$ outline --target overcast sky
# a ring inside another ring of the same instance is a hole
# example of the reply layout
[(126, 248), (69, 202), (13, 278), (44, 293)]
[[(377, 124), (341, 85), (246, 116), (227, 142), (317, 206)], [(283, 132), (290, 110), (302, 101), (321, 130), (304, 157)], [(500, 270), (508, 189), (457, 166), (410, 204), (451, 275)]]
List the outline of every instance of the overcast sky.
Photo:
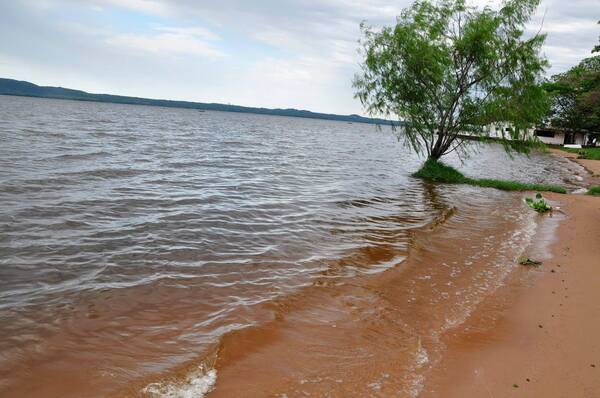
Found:
[[(359, 57), (357, 53), (360, 20), (366, 20), (372, 25), (393, 24), (396, 14), (412, 0), (389, 1), (377, 0), (94, 0), (0, 0), (0, 76), (30, 81), (42, 85), (52, 85), (80, 89), (91, 92), (269, 107), (290, 107), (337, 113), (363, 113), (359, 102), (353, 99), (352, 77), (358, 70)], [(543, 0), (531, 29), (537, 31), (545, 13), (543, 30), (549, 34), (544, 50), (552, 65), (551, 74), (562, 71), (588, 56), (600, 33), (600, 0)], [(484, 6), (488, 1), (476, 0)]]

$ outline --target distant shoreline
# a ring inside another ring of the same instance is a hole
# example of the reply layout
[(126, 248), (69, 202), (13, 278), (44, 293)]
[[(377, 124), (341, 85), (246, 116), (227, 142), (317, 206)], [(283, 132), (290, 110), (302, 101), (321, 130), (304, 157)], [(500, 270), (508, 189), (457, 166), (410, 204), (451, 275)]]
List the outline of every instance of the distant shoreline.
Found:
[(157, 106), (171, 108), (192, 109), (210, 111), (218, 111), (294, 117), (339, 121), (354, 123), (361, 123), (383, 125), (392, 125), (398, 123), (389, 120), (363, 117), (359, 115), (342, 115), (313, 112), (308, 110), (248, 107), (244, 106), (214, 103), (209, 103), (156, 99), (104, 94), (94, 94), (83, 91), (59, 87), (39, 86), (30, 82), (11, 79), (0, 78), (0, 95), (8, 95), (26, 97), (56, 99), (135, 105)]

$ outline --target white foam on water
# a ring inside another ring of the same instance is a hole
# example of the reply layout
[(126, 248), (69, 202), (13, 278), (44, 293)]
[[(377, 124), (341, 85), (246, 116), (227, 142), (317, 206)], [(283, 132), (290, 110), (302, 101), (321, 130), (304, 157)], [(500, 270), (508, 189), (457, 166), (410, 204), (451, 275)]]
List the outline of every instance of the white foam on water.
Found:
[(373, 382), (369, 384), (368, 383), (368, 387), (374, 391), (378, 392), (379, 391), (382, 389), (381, 383), (377, 382)]
[(415, 360), (416, 358), (416, 368), (420, 368), (429, 362), (429, 357), (427, 352), (424, 348), (424, 347), (420, 345)]
[(418, 347), (415, 353), (414, 362), (411, 367), (412, 368), (405, 377), (406, 384), (404, 390), (408, 397), (415, 398), (419, 396), (423, 389), (425, 384), (425, 376), (419, 372), (426, 365), (430, 363), (430, 359), (428, 353), (421, 343), (421, 339), (419, 338), (417, 343)]
[(159, 382), (150, 384), (143, 389), (142, 392), (153, 398), (202, 398), (214, 388), (217, 378), (217, 373), (215, 369), (210, 370), (205, 373), (201, 369), (188, 375), (185, 381), (164, 383)]
[(518, 259), (528, 247), (532, 245), (533, 239), (539, 232), (537, 214), (529, 211), (521, 211), (513, 216), (518, 227), (505, 236), (499, 236), (491, 235), (486, 238), (483, 249), (488, 250), (498, 245), (500, 249), (495, 252), (496, 258), (489, 265), (490, 269), (481, 271), (480, 275), (479, 286), (471, 286), (465, 289), (456, 291), (454, 295), (464, 297), (455, 310), (446, 316), (445, 323), (441, 329), (436, 332), (435, 339), (446, 331), (463, 324), (471, 314), (486, 297), (500, 287), (518, 262)]
[(411, 398), (415, 398), (419, 396), (423, 390), (425, 385), (425, 376), (421, 375), (415, 375), (415, 376), (412, 382), (409, 387), (408, 392), (408, 393)]
[[(441, 334), (464, 323), (469, 316), (487, 296), (504, 284), (506, 278), (516, 266), (519, 256), (529, 247), (533, 244), (534, 237), (538, 237), (539, 231), (539, 220), (536, 213), (527, 211), (522, 211), (512, 215), (518, 227), (514, 230), (500, 236), (488, 236), (482, 246), (483, 251), (491, 251), (494, 247), (499, 248), (493, 251), (494, 261), (490, 262), (487, 269), (480, 270), (478, 283), (465, 289), (454, 292), (456, 296), (462, 297), (459, 305), (451, 313), (447, 315), (441, 328), (434, 333), (433, 339), (439, 341)], [(437, 357), (430, 358), (427, 351), (421, 346), (419, 340), (419, 348), (416, 354), (413, 372), (407, 380), (407, 386), (405, 392), (411, 398), (419, 397), (425, 386), (426, 377), (424, 373), (439, 361)], [(472, 265), (480, 257), (490, 258), (481, 253), (467, 258), (464, 265)], [(452, 269), (450, 277), (455, 278), (461, 274), (460, 269)]]

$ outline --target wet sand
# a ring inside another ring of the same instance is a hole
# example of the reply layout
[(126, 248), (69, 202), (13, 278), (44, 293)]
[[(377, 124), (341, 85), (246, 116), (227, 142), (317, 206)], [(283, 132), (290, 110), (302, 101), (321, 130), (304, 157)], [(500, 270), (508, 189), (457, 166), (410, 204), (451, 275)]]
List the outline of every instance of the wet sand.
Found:
[[(497, 298), (485, 303), (469, 321), (446, 338), (448, 349), (442, 361), (430, 375), (423, 397), (600, 397), (600, 345), (597, 340), (600, 330), (600, 198), (581, 195), (553, 195), (546, 196), (559, 205), (567, 217), (559, 226), (557, 240), (552, 246), (553, 258), (536, 271), (529, 284), (513, 292), (509, 301), (498, 302)], [(480, 324), (486, 312), (502, 314), (486, 325)], [(600, 162), (592, 165), (598, 167)]]
[(589, 171), (596, 177), (600, 176), (600, 161), (587, 159), (577, 159), (575, 160)]

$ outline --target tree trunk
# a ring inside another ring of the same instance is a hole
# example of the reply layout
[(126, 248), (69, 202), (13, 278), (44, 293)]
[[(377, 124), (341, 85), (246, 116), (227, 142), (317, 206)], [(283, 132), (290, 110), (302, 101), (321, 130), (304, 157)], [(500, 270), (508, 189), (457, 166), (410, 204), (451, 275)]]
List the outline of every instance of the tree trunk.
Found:
[(436, 142), (431, 151), (429, 158), (430, 159), (437, 161), (441, 158), (444, 153), (444, 149), (442, 143), (443, 143), (444, 135), (441, 133), (439, 133)]
[(442, 154), (443, 153), (439, 153), (439, 151), (435, 151), (431, 153), (428, 158), (429, 159), (437, 161), (441, 158)]

